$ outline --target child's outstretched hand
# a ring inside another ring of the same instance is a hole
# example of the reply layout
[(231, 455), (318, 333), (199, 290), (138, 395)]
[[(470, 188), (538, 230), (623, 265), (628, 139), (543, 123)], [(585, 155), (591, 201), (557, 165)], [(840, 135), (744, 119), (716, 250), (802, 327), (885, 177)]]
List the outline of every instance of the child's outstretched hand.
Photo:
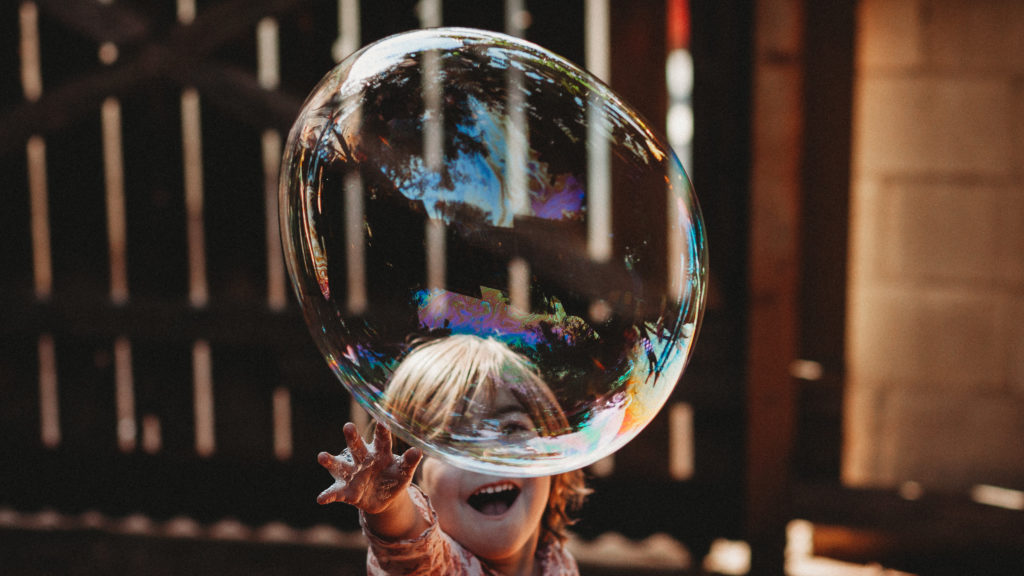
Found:
[(390, 431), (378, 421), (375, 426), (373, 442), (366, 444), (360, 437), (354, 424), (349, 422), (344, 425), (343, 430), (348, 447), (336, 457), (324, 451), (318, 455), (318, 462), (334, 477), (335, 482), (318, 496), (317, 501), (321, 505), (339, 501), (356, 507), (368, 514), (379, 514), (387, 510), (398, 495), (403, 493), (411, 482), (414, 472), (422, 457), (422, 452), (417, 448), (410, 448), (400, 456), (392, 453), (392, 440)]

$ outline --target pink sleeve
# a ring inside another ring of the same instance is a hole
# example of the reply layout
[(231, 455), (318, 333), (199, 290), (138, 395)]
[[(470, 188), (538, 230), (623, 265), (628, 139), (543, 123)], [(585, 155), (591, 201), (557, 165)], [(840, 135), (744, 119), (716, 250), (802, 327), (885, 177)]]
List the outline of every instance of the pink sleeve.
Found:
[(417, 510), (428, 523), (428, 527), (417, 537), (409, 540), (391, 541), (382, 539), (369, 532), (361, 513), (360, 520), (363, 530), (369, 542), (367, 565), (368, 576), (442, 576), (477, 575), (490, 573), (481, 566), (478, 559), (455, 542), (438, 527), (436, 515), (427, 497), (413, 484), (408, 490)]

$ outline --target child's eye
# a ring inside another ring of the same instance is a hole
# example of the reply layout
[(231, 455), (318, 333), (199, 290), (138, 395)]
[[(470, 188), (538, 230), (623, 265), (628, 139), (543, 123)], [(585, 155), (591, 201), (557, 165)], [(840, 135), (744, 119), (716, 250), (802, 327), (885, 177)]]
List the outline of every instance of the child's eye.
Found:
[(502, 433), (509, 434), (520, 433), (529, 431), (531, 428), (522, 422), (514, 421), (503, 423), (503, 424), (501, 429)]
[(535, 427), (532, 421), (524, 414), (509, 414), (502, 420), (500, 429), (502, 434), (509, 435), (514, 435), (518, 434), (531, 433), (535, 431)]

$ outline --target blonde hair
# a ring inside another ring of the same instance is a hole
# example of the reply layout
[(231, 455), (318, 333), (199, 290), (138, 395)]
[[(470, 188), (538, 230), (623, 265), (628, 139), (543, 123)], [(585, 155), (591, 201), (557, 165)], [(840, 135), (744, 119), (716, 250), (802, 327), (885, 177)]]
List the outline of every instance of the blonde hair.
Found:
[[(395, 370), (384, 394), (384, 403), (387, 409), (409, 425), (409, 432), (428, 441), (436, 440), (440, 435), (455, 428), (479, 406), (490, 407), (501, 390), (508, 390), (522, 406), (542, 436), (555, 436), (569, 431), (569, 425), (556, 397), (540, 376), (535, 366), (528, 360), (497, 340), (471, 335), (459, 334), (417, 344)], [(567, 538), (566, 527), (573, 523), (569, 513), (580, 505), (588, 493), (582, 471), (574, 471), (553, 476), (548, 504), (542, 519), (542, 538), (550, 542), (562, 542)]]

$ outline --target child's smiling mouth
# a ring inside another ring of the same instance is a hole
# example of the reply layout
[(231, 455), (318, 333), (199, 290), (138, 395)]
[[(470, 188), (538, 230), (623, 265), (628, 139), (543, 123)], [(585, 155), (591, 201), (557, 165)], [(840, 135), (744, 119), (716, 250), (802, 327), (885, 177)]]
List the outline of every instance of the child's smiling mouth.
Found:
[(510, 481), (503, 481), (497, 483), (489, 484), (479, 488), (471, 494), (467, 501), (470, 506), (484, 515), (497, 516), (507, 512), (521, 492), (520, 488)]

